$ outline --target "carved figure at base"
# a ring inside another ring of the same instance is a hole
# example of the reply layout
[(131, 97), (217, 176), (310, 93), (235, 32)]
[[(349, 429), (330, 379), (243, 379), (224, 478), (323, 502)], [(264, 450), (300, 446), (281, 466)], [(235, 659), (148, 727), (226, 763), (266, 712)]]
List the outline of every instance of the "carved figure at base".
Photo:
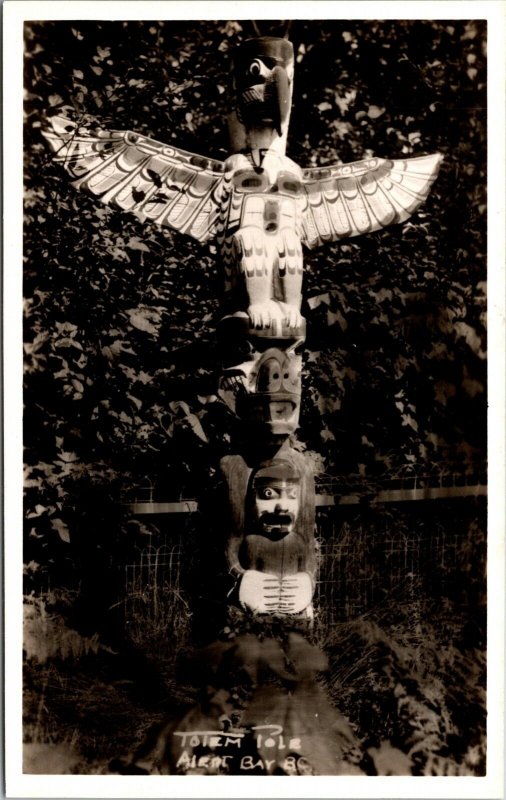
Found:
[(292, 614), (313, 617), (312, 602), (315, 584), (316, 562), (314, 534), (310, 518), (312, 506), (314, 514), (314, 489), (310, 483), (310, 471), (301, 454), (286, 448), (280, 454), (254, 469), (248, 468), (241, 457), (231, 456), (222, 460), (222, 469), (228, 478), (231, 504), (236, 523), (244, 527), (237, 527), (230, 537), (227, 553), (231, 573), (239, 580), (238, 599), (242, 607), (257, 614), (287, 615)]

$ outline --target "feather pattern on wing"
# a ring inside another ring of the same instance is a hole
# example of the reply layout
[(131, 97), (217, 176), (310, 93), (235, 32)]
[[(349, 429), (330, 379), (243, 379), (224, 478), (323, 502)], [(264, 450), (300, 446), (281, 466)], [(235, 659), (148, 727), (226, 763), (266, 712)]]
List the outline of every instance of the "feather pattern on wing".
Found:
[(224, 164), (220, 161), (205, 158), (128, 131), (124, 132), (80, 129), (75, 123), (60, 115), (48, 119), (50, 125), (43, 133), (55, 155), (55, 161), (61, 163), (72, 178), (72, 184), (77, 188), (88, 192), (102, 202), (135, 214), (141, 221), (148, 220), (171, 228), (205, 242), (215, 235), (219, 221), (224, 184)]
[(307, 202), (303, 214), (303, 228), (302, 243), (311, 248), (330, 241), (376, 231), (391, 224), (405, 221), (424, 202), (437, 175), (442, 158), (440, 153), (403, 160), (391, 160), (376, 158), (367, 159), (345, 165), (303, 170), (303, 185)]

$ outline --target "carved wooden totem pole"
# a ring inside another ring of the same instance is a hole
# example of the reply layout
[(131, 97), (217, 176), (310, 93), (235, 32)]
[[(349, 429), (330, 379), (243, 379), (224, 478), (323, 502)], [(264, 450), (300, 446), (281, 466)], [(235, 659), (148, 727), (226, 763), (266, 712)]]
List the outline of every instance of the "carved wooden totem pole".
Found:
[(218, 326), (221, 358), (218, 394), (241, 421), (242, 435), (220, 465), (228, 493), (227, 540), (229, 622), (221, 637), (201, 652), (196, 667), (202, 687), (201, 701), (180, 719), (170, 722), (157, 738), (134, 756), (135, 768), (172, 773), (237, 774), (340, 774), (358, 771), (352, 762), (353, 737), (343, 718), (329, 705), (314, 676), (325, 667), (325, 656), (311, 641), (316, 568), (314, 480), (311, 463), (289, 443), (299, 424), (302, 360), (299, 350), (305, 338), (306, 323), (301, 315), (302, 245), (310, 248), (342, 238), (364, 234), (407, 219), (426, 198), (442, 158), (436, 155), (394, 161), (377, 158), (324, 168), (302, 169), (285, 155), (294, 73), (293, 47), (288, 40), (266, 37), (244, 41), (234, 54), (232, 110), (229, 115), (230, 155), (225, 162), (207, 159), (133, 133), (80, 130), (66, 118), (52, 117), (45, 137), (76, 185), (106, 203), (204, 241), (217, 237), (225, 284), (224, 315)]

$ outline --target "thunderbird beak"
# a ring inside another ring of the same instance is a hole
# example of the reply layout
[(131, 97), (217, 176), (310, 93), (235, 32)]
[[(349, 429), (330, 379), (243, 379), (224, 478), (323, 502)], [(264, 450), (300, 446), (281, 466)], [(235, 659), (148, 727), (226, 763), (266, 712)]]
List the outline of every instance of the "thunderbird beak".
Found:
[(286, 121), (290, 108), (290, 90), (287, 72), (282, 66), (276, 66), (272, 71), (270, 78), (266, 87), (266, 94), (270, 102), (273, 118), (273, 126), (280, 137), (282, 136), (282, 124)]

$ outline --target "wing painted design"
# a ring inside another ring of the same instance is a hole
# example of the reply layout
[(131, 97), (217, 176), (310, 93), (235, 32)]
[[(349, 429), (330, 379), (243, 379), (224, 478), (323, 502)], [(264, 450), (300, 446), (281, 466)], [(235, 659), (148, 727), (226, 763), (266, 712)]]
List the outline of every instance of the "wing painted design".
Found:
[(306, 195), (307, 204), (303, 213), (303, 243), (310, 248), (342, 238), (355, 236), (375, 231), (392, 224), (405, 221), (424, 202), (437, 175), (442, 158), (440, 153), (403, 160), (389, 160), (377, 158), (363, 160), (345, 165), (303, 170), (303, 189)]
[(55, 116), (48, 119), (50, 125), (43, 133), (55, 155), (55, 161), (61, 163), (72, 178), (72, 184), (77, 188), (88, 192), (102, 202), (134, 214), (142, 221), (147, 220), (166, 226), (205, 242), (214, 236), (219, 221), (224, 182), (224, 162), (205, 158), (128, 131), (124, 132), (79, 129), (76, 124), (62, 116)]

